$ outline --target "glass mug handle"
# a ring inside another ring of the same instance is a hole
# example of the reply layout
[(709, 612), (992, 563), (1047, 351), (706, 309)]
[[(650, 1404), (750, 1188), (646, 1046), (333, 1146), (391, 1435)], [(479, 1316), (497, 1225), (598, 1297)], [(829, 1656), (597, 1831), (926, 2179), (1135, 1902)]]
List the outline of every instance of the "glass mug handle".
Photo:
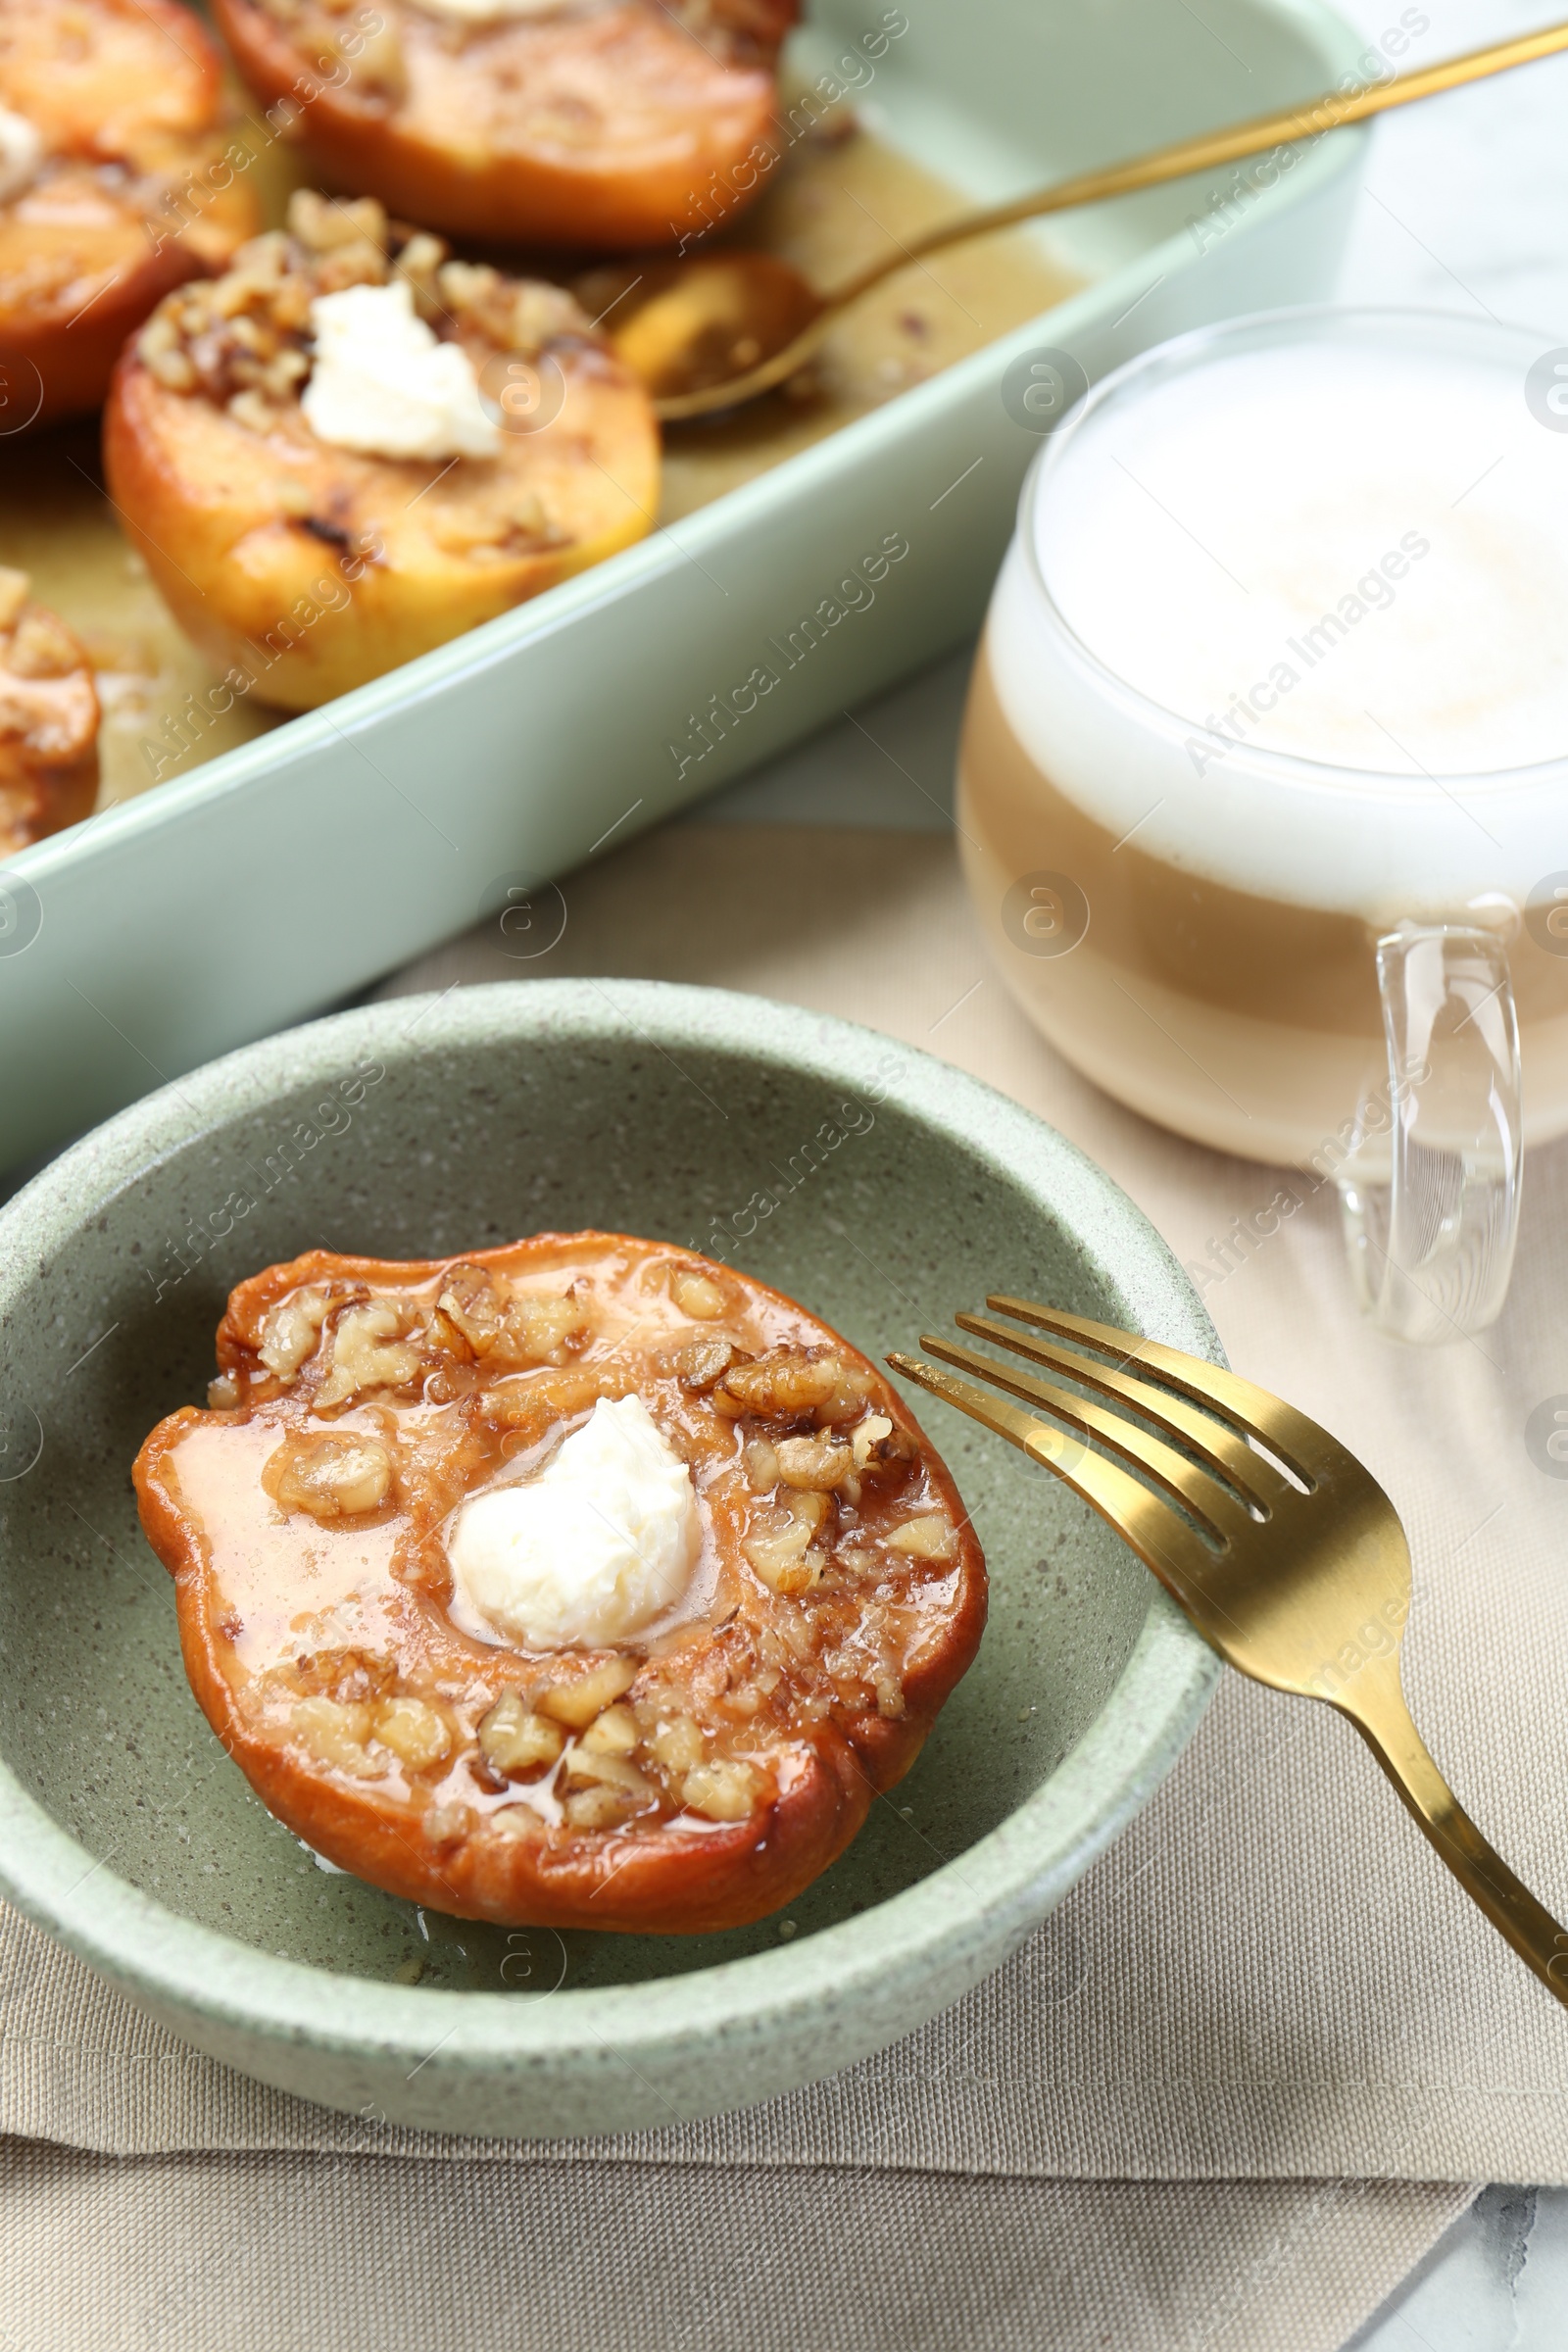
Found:
[(1353, 1150), (1337, 1174), (1345, 1229), (1359, 1303), (1380, 1329), (1406, 1342), (1433, 1344), (1468, 1337), (1494, 1322), (1506, 1294), (1517, 1238), (1522, 1159), (1521, 1062), (1517, 1016), (1505, 944), (1494, 932), (1476, 926), (1407, 924), (1377, 942), (1377, 970), (1387, 1053), (1387, 1074), (1367, 1087), (1357, 1110)]

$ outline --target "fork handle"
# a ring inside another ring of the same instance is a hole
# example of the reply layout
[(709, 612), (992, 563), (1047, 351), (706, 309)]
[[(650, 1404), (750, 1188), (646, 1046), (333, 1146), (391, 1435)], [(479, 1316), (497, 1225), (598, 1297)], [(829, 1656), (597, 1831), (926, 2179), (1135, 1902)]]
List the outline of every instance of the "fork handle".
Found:
[(1568, 1934), (1529, 1890), (1489, 1842), (1459, 1803), (1418, 1734), (1404, 1699), (1396, 1656), (1370, 1689), (1348, 1692), (1331, 1702), (1354, 1725), (1439, 1857), (1502, 1936), (1556, 1999), (1568, 2008)]

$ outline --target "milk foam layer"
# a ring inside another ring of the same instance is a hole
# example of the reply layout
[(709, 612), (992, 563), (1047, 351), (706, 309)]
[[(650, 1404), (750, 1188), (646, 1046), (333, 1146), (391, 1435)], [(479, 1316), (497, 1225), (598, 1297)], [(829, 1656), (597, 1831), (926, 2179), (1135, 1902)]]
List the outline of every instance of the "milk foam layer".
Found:
[(1385, 920), (1457, 910), (1482, 891), (1524, 897), (1545, 872), (1568, 863), (1557, 821), (1565, 781), (1540, 764), (1568, 758), (1568, 436), (1542, 425), (1526, 405), (1524, 372), (1543, 345), (1509, 330), (1457, 351), (1399, 322), (1320, 340), (1306, 321), (1285, 346), (1212, 351), (1179, 373), (1135, 376), (1051, 445), (1023, 520), (1035, 564), (1015, 545), (994, 600), (988, 646), (999, 696), (1025, 748), (1050, 777), (1117, 837), (1136, 826), (1139, 848), (1248, 890)]
[(1106, 666), (1141, 692), (1196, 723), (1241, 724), (1249, 741), (1339, 765), (1401, 774), (1462, 774), (1534, 764), (1568, 753), (1568, 442), (1531, 416), (1517, 372), (1454, 358), (1448, 362), (1323, 344), (1228, 356), (1127, 406), (1112, 404), (1081, 433), (1039, 535), (1044, 578), (1068, 624)]

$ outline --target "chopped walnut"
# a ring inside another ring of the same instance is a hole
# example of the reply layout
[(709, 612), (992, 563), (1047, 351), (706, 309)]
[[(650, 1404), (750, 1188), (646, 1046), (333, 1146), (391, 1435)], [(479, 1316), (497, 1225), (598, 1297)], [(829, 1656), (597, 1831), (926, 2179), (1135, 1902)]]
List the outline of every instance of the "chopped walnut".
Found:
[(543, 1826), (540, 1816), (527, 1804), (520, 1803), (501, 1808), (490, 1817), (489, 1828), (497, 1835), (506, 1838), (537, 1838), (542, 1834)]
[(785, 1649), (802, 1665), (810, 1665), (813, 1654), (813, 1637), (808, 1623), (797, 1615), (787, 1615), (780, 1621)]
[(733, 1822), (747, 1819), (756, 1806), (759, 1789), (758, 1777), (748, 1764), (734, 1759), (700, 1763), (686, 1773), (680, 1786), (683, 1802), (692, 1810), (717, 1822)]
[(827, 1557), (813, 1543), (827, 1511), (827, 1496), (816, 1491), (792, 1494), (784, 1511), (770, 1514), (749, 1533), (742, 1547), (747, 1561), (772, 1592), (786, 1595), (807, 1592), (820, 1579)]
[(618, 1827), (638, 1808), (636, 1799), (623, 1789), (605, 1786), (595, 1786), (575, 1789), (566, 1796), (564, 1808), (565, 1822), (572, 1830), (592, 1832)]
[(567, 1751), (564, 1767), (564, 1777), (568, 1786), (586, 1784), (612, 1788), (638, 1802), (652, 1801), (658, 1793), (645, 1775), (624, 1756), (578, 1743)]
[(286, 1511), (303, 1510), (323, 1521), (374, 1511), (386, 1501), (392, 1487), (392, 1461), (385, 1448), (375, 1441), (356, 1434), (310, 1439), (288, 1438), (269, 1462), (269, 1471), (276, 1464), (270, 1489), (280, 1508)]
[(853, 1455), (855, 1467), (858, 1469), (865, 1467), (875, 1447), (892, 1434), (892, 1420), (886, 1415), (868, 1414), (853, 1431)]
[(731, 1369), (714, 1395), (715, 1404), (734, 1413), (748, 1411), (762, 1417), (800, 1417), (810, 1413), (819, 1423), (855, 1419), (863, 1409), (867, 1394), (866, 1380), (832, 1353), (809, 1355), (801, 1350), (783, 1349)]
[(867, 1415), (852, 1434), (857, 1472), (874, 1480), (886, 1480), (902, 1472), (918, 1457), (916, 1441), (906, 1431), (895, 1427), (885, 1415)]
[(808, 1438), (798, 1437), (781, 1440), (775, 1452), (782, 1483), (797, 1490), (830, 1492), (839, 1487), (851, 1473), (854, 1458), (851, 1446), (825, 1429)]
[(673, 1774), (683, 1775), (704, 1761), (705, 1743), (701, 1729), (689, 1715), (678, 1715), (672, 1720), (661, 1724), (648, 1740), (649, 1750), (659, 1764)]
[(416, 313), (429, 323), (436, 321), (443, 312), (437, 285), (437, 273), (446, 250), (443, 240), (425, 231), (418, 231), (412, 237), (392, 264), (392, 277), (406, 279), (411, 287)]
[(384, 1701), (374, 1710), (373, 1736), (412, 1771), (425, 1770), (442, 1761), (452, 1750), (452, 1734), (444, 1717), (437, 1709), (416, 1697), (402, 1695)]
[(99, 697), (84, 648), (54, 612), (26, 600), (27, 575), (8, 569), (0, 573), (0, 604), (7, 615), (0, 627), (0, 858), (42, 839), (86, 812), (98, 784)]
[(637, 1746), (640, 1736), (639, 1727), (631, 1708), (615, 1703), (594, 1719), (583, 1734), (582, 1744), (585, 1749), (600, 1753), (629, 1755)]
[(54, 679), (68, 676), (82, 665), (82, 650), (78, 641), (54, 612), (39, 605), (28, 605), (17, 620), (6, 655), (6, 667), (14, 676), (32, 679)]
[(483, 1383), (479, 1390), (479, 1409), (487, 1424), (508, 1434), (503, 1443), (507, 1451), (539, 1444), (572, 1418), (590, 1413), (602, 1391), (594, 1372), (586, 1369), (574, 1378), (562, 1376), (543, 1386), (524, 1376)]
[(509, 330), (503, 340), (520, 353), (533, 354), (554, 338), (583, 333), (588, 325), (587, 317), (569, 292), (543, 280), (525, 280), (512, 285)]
[(401, 35), (395, 24), (387, 19), (379, 19), (375, 30), (365, 33), (363, 46), (353, 64), (358, 76), (373, 87), (382, 100), (396, 103), (406, 94), (407, 71)]
[(885, 1669), (876, 1675), (874, 1683), (877, 1711), (884, 1720), (896, 1720), (906, 1713), (906, 1703), (902, 1686), (891, 1670)]
[(750, 1412), (762, 1416), (797, 1415), (811, 1411), (831, 1396), (836, 1385), (836, 1373), (831, 1358), (808, 1358), (804, 1353), (781, 1351), (731, 1367), (714, 1396), (714, 1404), (733, 1413)]
[(744, 1449), (743, 1458), (748, 1481), (753, 1491), (759, 1494), (770, 1494), (780, 1482), (780, 1467), (778, 1450), (770, 1442), (760, 1439), (749, 1441)]
[(511, 1364), (564, 1364), (591, 1328), (582, 1307), (566, 1298), (531, 1293), (516, 1294), (509, 1299), (484, 1270), (467, 1264), (452, 1268), (437, 1300), (437, 1333), (472, 1358)]
[(836, 1564), (849, 1575), (857, 1578), (876, 1574), (882, 1565), (876, 1552), (859, 1544), (848, 1543), (840, 1544), (834, 1555)]
[(310, 1288), (294, 1293), (270, 1312), (265, 1320), (258, 1354), (263, 1365), (282, 1381), (291, 1382), (315, 1348), (328, 1305), (328, 1294), (323, 1289)]
[(515, 1296), (507, 1310), (497, 1350), (504, 1360), (531, 1364), (564, 1364), (572, 1347), (588, 1334), (589, 1324), (581, 1307), (564, 1298), (529, 1293)]
[(530, 1710), (518, 1691), (507, 1691), (479, 1722), (477, 1736), (481, 1756), (494, 1773), (508, 1775), (553, 1764), (562, 1752), (565, 1738), (559, 1725)]
[(946, 1559), (952, 1557), (956, 1547), (956, 1532), (946, 1514), (938, 1512), (909, 1519), (886, 1539), (889, 1548), (914, 1558), (927, 1559)]
[(338, 1315), (331, 1337), (331, 1371), (314, 1400), (319, 1409), (345, 1402), (366, 1389), (405, 1387), (418, 1379), (424, 1364), (419, 1348), (403, 1338), (408, 1311), (394, 1301), (382, 1299), (346, 1308)]
[(670, 1277), (670, 1295), (681, 1312), (699, 1321), (718, 1320), (725, 1312), (727, 1303), (724, 1291), (709, 1277), (693, 1269), (677, 1268)]
[(273, 230), (241, 246), (224, 275), (188, 284), (167, 297), (141, 330), (135, 346), (141, 362), (164, 387), (179, 394), (205, 393), (252, 430), (267, 431), (278, 420), (272, 411), (292, 407), (311, 368), (310, 313), (315, 298), (359, 284), (383, 285), (398, 275), (408, 279), (419, 314), (443, 337), (473, 341), (498, 353), (533, 353), (553, 338), (589, 335), (590, 322), (573, 298), (557, 287), (509, 279), (491, 268), (448, 261), (446, 243), (428, 232), (391, 221), (373, 197), (346, 202), (301, 188), (289, 200), (286, 230)]
[(352, 1647), (323, 1649), (300, 1654), (293, 1662), (295, 1679), (305, 1694), (327, 1696), (344, 1703), (377, 1699), (393, 1694), (397, 1681), (397, 1670), (391, 1658)]
[(658, 1789), (624, 1757), (577, 1746), (568, 1751), (563, 1773), (567, 1787), (564, 1809), (568, 1827), (579, 1830), (602, 1830), (616, 1827), (658, 1801)]
[(466, 1804), (429, 1805), (422, 1814), (420, 1826), (426, 1838), (437, 1843), (450, 1843), (470, 1835), (475, 1821), (473, 1809)]
[(603, 1710), (621, 1696), (636, 1679), (637, 1667), (631, 1659), (617, 1656), (574, 1679), (545, 1686), (536, 1694), (536, 1702), (541, 1711), (578, 1731), (586, 1728)]
[(495, 296), (503, 286), (501, 274), (492, 266), (471, 264), (462, 261), (447, 261), (439, 271), (438, 286), (443, 300), (455, 309), (470, 310)]
[(453, 1336), (474, 1357), (485, 1355), (493, 1348), (501, 1327), (502, 1303), (496, 1285), (482, 1268), (460, 1264), (450, 1269), (437, 1300), (436, 1334), (452, 1346)]
[(296, 1702), (289, 1717), (289, 1733), (320, 1763), (356, 1778), (379, 1777), (388, 1769), (385, 1762), (368, 1752), (368, 1743), (372, 1734), (372, 1708), (366, 1702), (342, 1702), (326, 1697), (308, 1697)]
[(384, 253), (388, 234), (387, 217), (383, 206), (371, 196), (350, 201), (327, 197), (305, 187), (291, 193), (287, 210), (288, 233), (309, 252), (321, 256), (360, 243), (368, 243)]
[(728, 1369), (736, 1357), (737, 1349), (730, 1340), (717, 1336), (695, 1341), (682, 1348), (675, 1356), (675, 1365), (682, 1387), (696, 1395), (710, 1390)]

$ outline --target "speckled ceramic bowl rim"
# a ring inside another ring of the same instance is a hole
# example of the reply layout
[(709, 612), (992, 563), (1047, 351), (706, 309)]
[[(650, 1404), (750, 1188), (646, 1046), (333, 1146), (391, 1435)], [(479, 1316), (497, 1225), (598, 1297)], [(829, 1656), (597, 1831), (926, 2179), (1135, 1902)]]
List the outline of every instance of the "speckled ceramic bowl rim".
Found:
[[(810, 2013), (820, 2001), (905, 2011), (911, 2024), (1002, 1961), (1154, 1790), (1198, 1724), (1218, 1674), (1218, 1662), (1163, 1593), (1152, 1586), (1150, 1613), (1103, 1708), (1049, 1780), (997, 1828), (921, 1883), (800, 1942), (654, 1983), (564, 1992), (556, 1999), (390, 1985), (277, 1958), (179, 1916), (121, 1879), (64, 1831), (0, 1761), (0, 1888), (30, 1918), (154, 2011), (239, 2026), (268, 2039), (418, 2064), (440, 2047), (443, 2071), (581, 2067), (590, 2074), (729, 2031), (753, 2033)], [(845, 1088), (882, 1086), (885, 1104), (948, 1135), (995, 1173), (1039, 1198), (1125, 1300), (1129, 1320), (1152, 1336), (1224, 1361), (1198, 1297), (1151, 1224), (1106, 1175), (1046, 1124), (984, 1084), (901, 1044), (899, 1075), (887, 1082), (888, 1038), (836, 1019), (724, 991), (618, 980), (510, 982), (356, 1009), (244, 1048), (138, 1102), (69, 1150), (0, 1211), (0, 1317), (13, 1312), (56, 1253), (160, 1158), (367, 1055), (396, 1069), (482, 1044), (535, 1039), (564, 1047), (636, 1038), (674, 1054), (699, 1043)]]

